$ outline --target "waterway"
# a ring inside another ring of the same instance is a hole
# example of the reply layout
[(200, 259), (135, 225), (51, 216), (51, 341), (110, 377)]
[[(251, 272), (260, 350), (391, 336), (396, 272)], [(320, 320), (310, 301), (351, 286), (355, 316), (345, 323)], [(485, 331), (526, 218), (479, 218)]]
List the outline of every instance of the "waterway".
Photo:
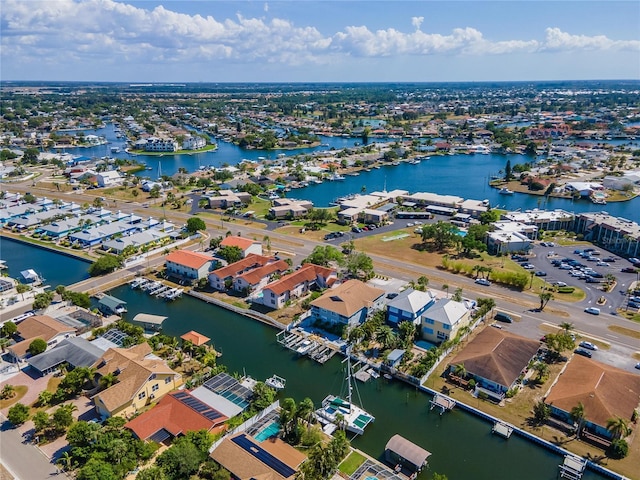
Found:
[(20, 272), (29, 269), (35, 270), (38, 275), (44, 279), (44, 283), (54, 288), (59, 285), (69, 285), (80, 281), (89, 277), (88, 270), (90, 263), (77, 258), (58, 253), (30, 244), (18, 241), (5, 237), (0, 237), (0, 259), (6, 261), (8, 269), (2, 271), (13, 278), (21, 278)]
[[(514, 434), (508, 441), (491, 434), (491, 424), (457, 408), (441, 416), (435, 411), (429, 411), (429, 396), (399, 381), (389, 381), (381, 378), (365, 384), (358, 384), (363, 406), (376, 417), (363, 436), (355, 439), (352, 445), (380, 459), (386, 443), (392, 435), (399, 433), (432, 453), (429, 470), (422, 473), (419, 478), (426, 480), (432, 472), (445, 473), (450, 480), (493, 479), (551, 480), (557, 478), (558, 466), (562, 461), (562, 457), (523, 439)], [(306, 358), (296, 358), (295, 354), (281, 347), (275, 340), (276, 330), (250, 319), (188, 297), (169, 303), (156, 299), (125, 285), (109, 292), (128, 303), (127, 320), (142, 312), (167, 316), (163, 326), (164, 332), (170, 335), (179, 336), (193, 329), (211, 338), (214, 345), (223, 354), (220, 360), (230, 371), (243, 372), (259, 380), (264, 380), (275, 373), (287, 379), (287, 387), (282, 395), (299, 400), (309, 396), (317, 406), (328, 393), (341, 394), (343, 386), (343, 365), (338, 355), (322, 366)], [(590, 480), (604, 478), (590, 471), (583, 478)]]
[[(639, 221), (638, 207), (640, 200), (610, 203), (605, 206), (594, 204), (588, 200), (577, 200), (539, 197), (525, 194), (501, 195), (488, 185), (491, 176), (504, 169), (508, 159), (513, 164), (529, 162), (532, 158), (521, 155), (436, 155), (416, 165), (405, 163), (395, 166), (387, 166), (367, 172), (363, 171), (357, 176), (348, 176), (342, 181), (314, 184), (291, 192), (289, 196), (313, 201), (317, 207), (325, 207), (337, 198), (362, 191), (364, 186), (366, 191), (401, 189), (414, 193), (418, 191), (460, 196), (466, 199), (489, 200), (492, 206), (511, 210), (540, 208), (547, 209), (563, 209), (578, 213), (585, 212), (606, 211), (612, 215)], [(139, 155), (134, 156), (124, 152), (124, 141), (117, 138), (113, 124), (109, 123), (103, 128), (87, 132), (105, 137), (111, 143), (88, 148), (70, 150), (70, 152), (88, 158), (110, 156), (133, 159), (143, 162), (151, 169), (139, 172), (139, 176), (157, 178), (160, 174), (173, 175), (180, 167), (193, 172), (204, 166), (221, 167), (226, 164), (235, 165), (245, 159), (255, 161), (263, 159), (276, 159), (279, 153), (288, 156), (301, 155), (333, 148), (338, 149), (356, 146), (360, 138), (330, 137), (321, 137), (322, 145), (312, 148), (289, 150), (244, 150), (231, 143), (219, 141), (217, 150), (203, 153), (159, 156)], [(113, 145), (122, 149), (119, 154), (111, 154), (110, 149)], [(625, 140), (612, 140), (605, 143), (624, 144), (629, 142)], [(396, 140), (392, 139), (372, 139), (381, 142)]]

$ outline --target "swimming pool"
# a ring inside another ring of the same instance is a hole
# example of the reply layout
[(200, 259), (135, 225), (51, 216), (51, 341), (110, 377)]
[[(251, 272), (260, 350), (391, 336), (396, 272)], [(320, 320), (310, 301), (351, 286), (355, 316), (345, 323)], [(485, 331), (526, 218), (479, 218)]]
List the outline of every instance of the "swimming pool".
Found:
[(278, 434), (280, 430), (280, 426), (278, 422), (274, 421), (255, 435), (255, 440), (261, 443), (266, 440)]

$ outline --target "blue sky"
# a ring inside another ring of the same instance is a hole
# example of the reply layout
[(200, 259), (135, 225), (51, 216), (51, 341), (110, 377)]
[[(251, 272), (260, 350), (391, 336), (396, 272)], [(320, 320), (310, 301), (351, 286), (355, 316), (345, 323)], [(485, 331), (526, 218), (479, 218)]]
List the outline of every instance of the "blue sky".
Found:
[(1, 80), (55, 80), (149, 82), (196, 82), (413, 81), (490, 81), (588, 79), (640, 79), (640, 2), (636, 1), (407, 1), (318, 1), (296, 0), (274, 2), (191, 0), (0, 0)]

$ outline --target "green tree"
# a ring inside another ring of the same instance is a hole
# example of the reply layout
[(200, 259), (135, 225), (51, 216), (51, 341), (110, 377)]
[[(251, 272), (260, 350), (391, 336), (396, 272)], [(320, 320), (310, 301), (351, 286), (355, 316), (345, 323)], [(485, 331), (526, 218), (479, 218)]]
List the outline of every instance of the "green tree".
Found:
[(39, 293), (34, 296), (34, 301), (32, 306), (34, 310), (46, 309), (52, 303), (54, 296), (54, 292), (47, 291), (45, 292)]
[(607, 419), (606, 428), (611, 434), (614, 439), (622, 439), (626, 437), (631, 433), (631, 429), (629, 428), (628, 423), (625, 419), (619, 416)]
[(29, 409), (27, 406), (20, 403), (17, 403), (8, 410), (7, 417), (10, 422), (15, 426), (19, 426), (26, 422), (29, 418)]
[(22, 299), (23, 301), (24, 299), (24, 293), (31, 290), (31, 286), (18, 282), (15, 287), (16, 288), (16, 292), (21, 295)]
[(227, 245), (219, 249), (218, 255), (229, 263), (229, 264), (237, 262), (243, 258), (243, 252), (241, 248), (237, 246)]
[(160, 197), (161, 187), (158, 185), (154, 185), (150, 191), (149, 193), (149, 197), (153, 199), (156, 199)]
[(614, 439), (609, 447), (606, 452), (607, 456), (614, 459), (620, 459), (625, 458), (628, 454), (629, 448), (627, 442), (623, 439)]
[(67, 441), (71, 447), (86, 447), (96, 441), (98, 436), (98, 433), (101, 429), (100, 425), (83, 421), (77, 421), (71, 425), (67, 433), (66, 438)]
[(6, 321), (2, 326), (0, 332), (1, 330), (2, 335), (6, 337), (10, 337), (16, 333), (17, 331), (17, 326), (14, 322), (10, 321)]
[(9, 384), (5, 384), (0, 393), (0, 398), (3, 399), (8, 399), (12, 398), (16, 395), (15, 388), (13, 385)]
[(382, 345), (383, 349), (393, 348), (396, 343), (396, 336), (391, 327), (387, 325), (382, 325), (378, 330), (376, 334), (376, 340)]
[(178, 480), (187, 479), (198, 471), (201, 463), (206, 459), (206, 455), (187, 439), (180, 438), (168, 449), (159, 455), (156, 462), (165, 472), (168, 478), (174, 480)]
[(551, 413), (551, 407), (541, 400), (534, 404), (533, 408), (534, 418), (537, 424), (541, 425), (550, 417)]
[(398, 329), (400, 338), (405, 348), (406, 349), (410, 349), (412, 345), (416, 335), (417, 331), (417, 326), (413, 322), (407, 321), (403, 321), (398, 324)]
[(505, 172), (504, 181), (507, 182), (511, 181), (513, 178), (511, 164), (510, 160), (507, 160), (505, 168)]
[(135, 476), (136, 480), (166, 480), (167, 478), (164, 472), (160, 467), (156, 466), (152, 466), (150, 467), (139, 471), (136, 477)]
[(582, 402), (578, 402), (578, 404), (571, 409), (570, 413), (570, 417), (573, 422), (577, 424), (576, 437), (579, 438), (583, 425), (585, 417), (585, 408)]
[(550, 292), (543, 292), (539, 294), (540, 304), (539, 310), (542, 312), (550, 300), (554, 298), (553, 294)]
[(198, 217), (192, 217), (187, 220), (186, 228), (190, 234), (198, 233), (196, 232), (200, 231), (206, 231), (206, 226), (205, 221)]
[(52, 425), (57, 431), (62, 432), (66, 430), (66, 428), (72, 425), (73, 421), (72, 411), (78, 408), (71, 404), (63, 405), (56, 409), (52, 416)]
[(42, 410), (40, 410), (33, 415), (32, 420), (34, 424), (35, 431), (39, 433), (43, 431), (50, 426), (50, 419), (49, 414)]
[(92, 276), (98, 276), (110, 273), (114, 271), (122, 266), (122, 258), (118, 256), (110, 255), (104, 255), (97, 260), (89, 267), (89, 274)]
[(40, 338), (36, 338), (29, 344), (28, 351), (32, 356), (34, 356), (44, 352), (47, 348), (47, 342)]
[(252, 398), (252, 406), (257, 410), (263, 410), (274, 402), (277, 394), (277, 392), (262, 382), (258, 382), (254, 388), (254, 394)]
[(372, 277), (374, 273), (373, 260), (363, 252), (357, 252), (353, 251), (346, 257), (345, 268), (348, 273), (353, 277), (362, 279), (366, 281)]
[(429, 224), (423, 226), (421, 235), (423, 243), (426, 243), (431, 240), (435, 249), (441, 251), (452, 246), (457, 243), (460, 237), (457, 234), (457, 227), (447, 222), (439, 221), (435, 223)]
[(209, 246), (211, 249), (215, 249), (219, 248), (221, 243), (223, 239), (221, 236), (216, 236), (218, 237), (213, 237), (210, 239)]
[(343, 262), (344, 255), (337, 249), (329, 245), (324, 246), (316, 246), (311, 253), (302, 263), (312, 263), (316, 265), (325, 266), (329, 266), (330, 262), (335, 262), (339, 264)]
[(111, 464), (103, 460), (96, 458), (90, 458), (87, 462), (78, 472), (76, 476), (76, 480), (119, 480), (119, 476), (115, 472)]
[(40, 406), (46, 406), (50, 404), (52, 400), (53, 396), (53, 393), (47, 390), (43, 390), (43, 391), (39, 393), (37, 403)]

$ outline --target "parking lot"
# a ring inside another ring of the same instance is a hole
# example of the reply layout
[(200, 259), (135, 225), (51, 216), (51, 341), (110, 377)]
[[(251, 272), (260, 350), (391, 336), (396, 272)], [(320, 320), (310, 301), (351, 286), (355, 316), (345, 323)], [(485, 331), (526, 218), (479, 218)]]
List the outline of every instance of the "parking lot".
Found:
[[(627, 307), (628, 298), (627, 291), (638, 278), (638, 273), (624, 272), (622, 270), (633, 266), (628, 260), (602, 250), (586, 252), (591, 255), (580, 256), (588, 246), (560, 246), (556, 244), (552, 246), (536, 244), (524, 262), (532, 265), (531, 271), (536, 272), (548, 283), (579, 287), (586, 292), (586, 297), (583, 302), (585, 308), (596, 306), (597, 300), (601, 297), (605, 298), (607, 302), (601, 308), (602, 312), (615, 313), (616, 308)], [(603, 292), (601, 288), (608, 273), (616, 277), (616, 285), (611, 292)]]

